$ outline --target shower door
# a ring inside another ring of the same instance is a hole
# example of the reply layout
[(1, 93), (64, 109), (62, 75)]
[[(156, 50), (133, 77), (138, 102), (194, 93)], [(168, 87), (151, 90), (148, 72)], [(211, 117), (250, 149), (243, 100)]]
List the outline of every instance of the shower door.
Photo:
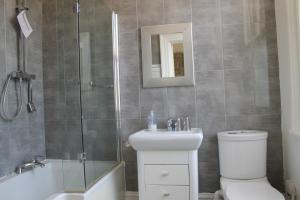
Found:
[(119, 122), (119, 94), (117, 60), (117, 37), (116, 23), (113, 23), (116, 18), (106, 1), (97, 0), (55, 0), (53, 1), (44, 1), (44, 15), (43, 48), (45, 116), (45, 122), (47, 158), (62, 160), (64, 190), (68, 192), (83, 192), (108, 172), (120, 161), (118, 132)]
[(109, 6), (105, 1), (99, 0), (80, 0), (79, 27), (80, 49), (80, 68), (81, 90), (82, 118), (83, 145), (85, 156), (85, 177), (86, 187), (88, 188), (96, 182), (100, 178), (115, 167), (119, 160), (118, 155), (118, 95), (117, 69), (115, 66), (114, 45), (117, 41), (113, 31), (116, 27), (112, 17), (113, 13)]

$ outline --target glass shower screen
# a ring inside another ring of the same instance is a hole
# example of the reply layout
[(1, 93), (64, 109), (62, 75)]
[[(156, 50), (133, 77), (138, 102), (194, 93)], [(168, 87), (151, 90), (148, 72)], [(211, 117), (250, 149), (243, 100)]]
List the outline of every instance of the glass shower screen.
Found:
[(117, 56), (118, 37), (117, 32), (117, 17), (105, 2), (101, 0), (94, 1), (86, 0), (80, 0), (79, 27), (79, 54), (81, 89), (82, 127), (82, 134), (83, 150), (85, 159), (84, 163), (85, 173), (85, 183), (87, 188), (94, 184), (100, 178), (113, 169), (118, 164), (119, 158), (119, 142), (118, 138), (119, 112), (119, 94)]
[(64, 109), (65, 113), (63, 122), (66, 128), (63, 134), (64, 138), (60, 141), (62, 148), (59, 158), (63, 160), (63, 165), (64, 187), (66, 192), (83, 192), (116, 166), (120, 162), (119, 151), (119, 94), (118, 71), (118, 50), (117, 17), (106, 2), (101, 0), (81, 0), (74, 4), (74, 0), (57, 0), (58, 21), (57, 23), (58, 45), (61, 45), (59, 55), (63, 69), (59, 75), (64, 77), (65, 99)]

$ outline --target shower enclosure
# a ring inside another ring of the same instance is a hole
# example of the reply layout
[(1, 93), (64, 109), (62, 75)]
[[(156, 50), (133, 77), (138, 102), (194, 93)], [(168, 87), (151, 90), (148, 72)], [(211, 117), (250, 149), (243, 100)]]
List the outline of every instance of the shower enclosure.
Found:
[(116, 166), (121, 161), (119, 131), (120, 124), (119, 117), (120, 112), (119, 98), (118, 39), (117, 15), (113, 12), (109, 3), (104, 0), (58, 0), (54, 1), (44, 1), (43, 33), (44, 73), (45, 119), (46, 137), (46, 154), (48, 159), (61, 159), (63, 164), (64, 189), (68, 192), (83, 192)]

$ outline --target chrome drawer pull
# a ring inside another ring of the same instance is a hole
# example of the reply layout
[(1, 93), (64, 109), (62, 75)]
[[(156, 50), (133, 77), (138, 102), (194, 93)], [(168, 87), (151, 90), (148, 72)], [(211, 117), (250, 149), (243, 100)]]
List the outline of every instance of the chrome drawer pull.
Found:
[(167, 171), (163, 171), (162, 173), (162, 177), (163, 175), (164, 177), (169, 175), (170, 173)]
[(169, 197), (170, 195), (170, 193), (164, 193), (163, 196), (165, 197)]

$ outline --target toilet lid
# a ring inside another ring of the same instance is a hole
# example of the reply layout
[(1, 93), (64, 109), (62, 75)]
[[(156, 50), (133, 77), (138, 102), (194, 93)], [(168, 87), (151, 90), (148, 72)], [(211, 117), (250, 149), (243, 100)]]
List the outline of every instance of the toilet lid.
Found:
[(256, 183), (247, 182), (249, 183), (234, 183), (227, 187), (226, 191), (225, 192), (226, 197), (230, 200), (284, 200), (284, 198), (282, 194), (267, 183), (260, 183), (254, 182)]

